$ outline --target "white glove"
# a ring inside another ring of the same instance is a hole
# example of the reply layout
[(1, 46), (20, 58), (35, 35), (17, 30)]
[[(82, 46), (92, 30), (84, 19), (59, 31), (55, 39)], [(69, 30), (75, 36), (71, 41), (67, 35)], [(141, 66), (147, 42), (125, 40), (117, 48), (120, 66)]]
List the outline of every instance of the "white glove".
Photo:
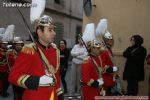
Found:
[(54, 83), (54, 79), (52, 77), (45, 75), (44, 74), (41, 78), (40, 76), (39, 85), (41, 84), (42, 85), (50, 84)]
[(97, 80), (99, 82), (99, 86), (104, 84), (104, 82), (102, 78), (101, 78)]
[(118, 67), (116, 66), (113, 67), (113, 72), (114, 72), (118, 71)]
[(13, 45), (7, 45), (7, 49), (10, 49), (12, 46)]

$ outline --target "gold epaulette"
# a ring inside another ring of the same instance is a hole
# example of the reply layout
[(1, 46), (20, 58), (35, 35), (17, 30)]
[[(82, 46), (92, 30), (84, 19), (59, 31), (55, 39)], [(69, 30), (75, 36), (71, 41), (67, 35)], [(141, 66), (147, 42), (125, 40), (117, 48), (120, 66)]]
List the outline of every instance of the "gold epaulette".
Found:
[(91, 57), (87, 56), (88, 57), (84, 58), (83, 63), (84, 64), (89, 62), (89, 58)]
[(51, 46), (56, 49), (58, 49), (56, 44), (55, 43), (51, 43)]
[(35, 47), (34, 49), (35, 44), (33, 43), (28, 44), (24, 45), (21, 51), (22, 52), (26, 54), (28, 54), (33, 55), (35, 52)]

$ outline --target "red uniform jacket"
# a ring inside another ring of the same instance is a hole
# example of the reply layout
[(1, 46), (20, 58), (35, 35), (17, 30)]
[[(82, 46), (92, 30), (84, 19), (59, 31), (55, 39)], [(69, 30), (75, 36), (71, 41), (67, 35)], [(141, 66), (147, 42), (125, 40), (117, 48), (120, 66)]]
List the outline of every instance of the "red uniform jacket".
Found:
[[(111, 60), (110, 59), (109, 55), (107, 51), (104, 51), (104, 52), (100, 54), (100, 56), (102, 60), (102, 62), (103, 68), (107, 66), (111, 68), (113, 67), (113, 64)], [(113, 82), (114, 84), (113, 79), (113, 74), (111, 73), (105, 73), (103, 74), (104, 86), (105, 88), (113, 86)]]
[(84, 100), (96, 100), (94, 98), (96, 97), (94, 96), (99, 96), (100, 90), (99, 88), (93, 87), (90, 85), (94, 82), (93, 81), (98, 79), (99, 77), (98, 73), (93, 64), (91, 59), (89, 58), (88, 58), (83, 62), (81, 71), (82, 73), (82, 81), (83, 85), (81, 89), (82, 89), (83, 96)]
[[(94, 81), (98, 81), (97, 80), (99, 77), (98, 71), (97, 71), (95, 66), (91, 58), (90, 57), (86, 59), (82, 65), (82, 81), (83, 85), (82, 87), (82, 91), (84, 98), (84, 100), (95, 100), (95, 96), (99, 96), (100, 94), (100, 89), (97, 87), (95, 87), (91, 86)], [(108, 55), (107, 51), (106, 51), (102, 53), (100, 53), (102, 54), (98, 57), (93, 58), (100, 67), (102, 65), (103, 68), (107, 66), (108, 69), (109, 67), (112, 68), (112, 63)], [(102, 77), (104, 81), (104, 86), (105, 88), (109, 87), (113, 85), (113, 75), (109, 73), (104, 73), (103, 72)], [(101, 58), (101, 62), (100, 60)]]
[[(5, 52), (2, 49), (0, 49), (0, 72), (8, 72), (15, 62), (15, 53), (13, 51), (7, 51), (7, 52)], [(6, 55), (6, 53), (8, 54)], [(7, 60), (9, 61), (7, 62)], [(7, 57), (6, 57), (7, 56)], [(9, 62), (9, 63), (8, 62)]]
[[(9, 76), (9, 81), (13, 84), (21, 87), (26, 88), (23, 94), (22, 100), (50, 100), (51, 95), (53, 94), (54, 92), (54, 100), (58, 100), (58, 95), (62, 93), (62, 91), (60, 87), (60, 71), (59, 67), (55, 74), (56, 80), (56, 82), (54, 86), (43, 87), (39, 87), (39, 80), (41, 76), (45, 75), (45, 68), (44, 68), (41, 60), (40, 59), (39, 55), (36, 50), (35, 50), (31, 44), (29, 45), (24, 47), (16, 60), (15, 64), (13, 67), (11, 72)], [(48, 47), (50, 48), (45, 48), (41, 46), (43, 45), (38, 45), (38, 46), (43, 52), (48, 60), (48, 61), (56, 70), (56, 66), (59, 66), (59, 54), (57, 51), (58, 49), (53, 46)], [(53, 93), (51, 92), (53, 91)]]

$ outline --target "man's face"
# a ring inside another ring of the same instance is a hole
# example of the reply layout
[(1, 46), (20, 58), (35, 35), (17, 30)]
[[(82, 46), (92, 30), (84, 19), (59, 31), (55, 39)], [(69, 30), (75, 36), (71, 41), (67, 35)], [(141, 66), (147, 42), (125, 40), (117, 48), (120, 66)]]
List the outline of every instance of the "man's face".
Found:
[(95, 56), (99, 56), (100, 54), (100, 47), (92, 47), (91, 49), (91, 53), (95, 55)]
[(16, 44), (15, 45), (15, 50), (18, 52), (20, 52), (24, 44), (22, 43), (18, 43)]
[(40, 38), (44, 43), (48, 44), (53, 42), (56, 34), (54, 30), (54, 27), (49, 26), (45, 26), (44, 29), (43, 33), (40, 29), (39, 39)]
[(114, 39), (108, 39), (106, 43), (108, 43), (105, 45), (109, 45), (111, 48), (114, 44)]

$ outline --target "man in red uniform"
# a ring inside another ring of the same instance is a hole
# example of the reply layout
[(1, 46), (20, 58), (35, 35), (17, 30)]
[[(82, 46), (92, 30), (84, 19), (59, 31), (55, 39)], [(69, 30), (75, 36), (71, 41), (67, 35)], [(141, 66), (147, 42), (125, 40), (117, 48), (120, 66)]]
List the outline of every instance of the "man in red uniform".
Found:
[[(20, 38), (22, 37), (17, 37), (15, 36), (13, 40), (13, 51), (15, 52), (16, 56), (17, 57), (21, 51), (21, 50), (24, 45), (24, 43), (22, 39)], [(13, 85), (14, 99), (12, 100), (22, 100), (22, 96), (23, 94), (24, 88), (14, 85)]]
[(8, 97), (9, 94), (7, 92), (8, 86), (9, 88), (8, 76), (12, 66), (13, 66), (13, 65), (15, 61), (15, 55), (12, 49), (8, 48), (12, 46), (7, 44), (9, 43), (7, 41), (3, 41), (2, 40), (1, 44), (0, 48), (1, 46), (0, 53), (0, 76), (2, 85), (1, 92), (1, 96), (4, 97)]
[[(36, 28), (36, 32), (34, 34), (35, 36), (37, 41), (36, 42), (38, 49), (36, 47), (35, 43), (32, 43), (24, 46), (17, 59), (16, 58), (16, 62), (12, 69), (12, 70), (9, 76), (9, 80), (12, 84), (25, 88), (22, 98), (22, 100), (63, 100), (63, 96), (62, 93), (63, 93), (60, 87), (60, 66), (59, 68), (60, 62), (59, 63), (60, 58), (59, 55), (60, 57), (59, 51), (53, 42), (56, 34), (54, 31), (55, 26), (54, 26), (52, 18), (46, 15), (45, 15), (39, 19), (38, 24)], [(40, 51), (40, 56), (39, 54)]]
[[(94, 41), (91, 42), (91, 44), (90, 42), (88, 46), (89, 52), (90, 57), (87, 57), (84, 61), (82, 65), (82, 91), (84, 100), (95, 100), (95, 96), (99, 96), (100, 94), (100, 89), (101, 87), (104, 83), (101, 72), (99, 72), (99, 67), (102, 63), (102, 62), (99, 56), (100, 52), (100, 45), (96, 40)], [(96, 44), (96, 41), (97, 43), (97, 45), (93, 45)]]
[[(101, 53), (101, 56), (107, 56), (110, 60), (111, 64), (108, 66), (113, 66), (113, 67), (107, 69), (107, 67), (105, 67), (108, 71), (109, 69), (109, 74), (107, 73), (106, 81), (107, 80), (109, 81), (109, 84), (106, 89), (106, 95), (112, 95), (112, 91), (113, 83), (115, 84), (115, 80), (116, 72), (118, 71), (118, 67), (114, 66), (114, 61), (112, 50), (112, 47), (114, 43), (114, 40), (112, 34), (107, 31), (107, 19), (101, 19), (97, 26), (96, 31), (96, 36), (100, 37), (100, 39), (102, 39), (106, 50), (104, 51), (106, 52)], [(105, 83), (106, 84), (108, 82), (105, 82)], [(115, 77), (112, 77), (113, 76)]]
[(114, 40), (112, 34), (108, 32), (104, 33), (103, 39), (107, 48), (109, 55), (113, 63), (115, 63), (113, 61), (113, 57), (112, 48), (114, 44)]
[(103, 38), (106, 48), (105, 55), (107, 55), (110, 59), (113, 67), (112, 68), (114, 69), (108, 69), (111, 70), (111, 71), (113, 75), (111, 75), (112, 78), (111, 79), (112, 85), (111, 85), (107, 87), (107, 92), (106, 90), (107, 93), (105, 94), (110, 95), (114, 95), (116, 94), (112, 93), (112, 89), (114, 86), (116, 80), (115, 79), (117, 75), (118, 77), (117, 73), (114, 73), (118, 71), (118, 67), (114, 66), (114, 56), (112, 51), (113, 43), (114, 45), (114, 40), (112, 34), (107, 31), (108, 32), (104, 33)]

